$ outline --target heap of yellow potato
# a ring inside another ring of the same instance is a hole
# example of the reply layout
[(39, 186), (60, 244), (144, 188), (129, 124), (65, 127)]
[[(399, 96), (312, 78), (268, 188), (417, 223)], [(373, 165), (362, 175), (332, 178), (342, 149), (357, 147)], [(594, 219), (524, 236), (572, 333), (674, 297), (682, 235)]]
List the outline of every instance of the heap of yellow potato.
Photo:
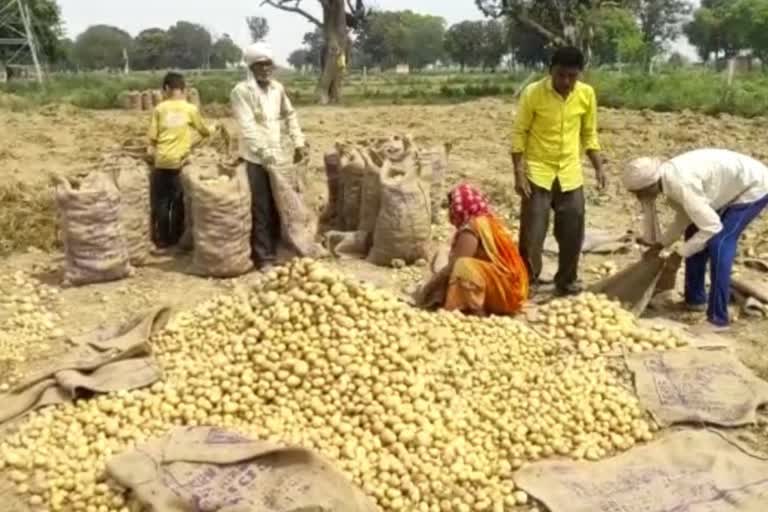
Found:
[[(642, 338), (658, 335), (636, 327), (627, 332), (630, 321), (615, 305), (593, 296), (556, 302), (543, 313), (545, 327), (554, 329), (563, 339), (544, 337), (519, 320), (505, 317), (477, 318), (448, 313), (427, 313), (398, 302), (393, 295), (335, 273), (315, 261), (299, 260), (267, 274), (256, 290), (238, 289), (176, 316), (153, 341), (156, 355), (165, 370), (164, 380), (148, 389), (113, 394), (45, 410), (30, 417), (0, 448), (0, 464), (31, 504), (46, 504), (50, 511), (128, 512), (136, 509), (106, 481), (105, 462), (113, 455), (179, 425), (219, 425), (254, 437), (274, 439), (315, 449), (332, 460), (387, 511), (505, 511), (528, 502), (528, 496), (514, 485), (513, 472), (525, 463), (557, 455), (596, 460), (651, 439), (655, 427), (647, 422), (635, 397), (622, 386), (595, 349), (581, 350), (579, 344), (562, 342), (581, 335), (598, 348), (622, 343), (658, 345)], [(611, 341), (592, 340), (595, 332)]]

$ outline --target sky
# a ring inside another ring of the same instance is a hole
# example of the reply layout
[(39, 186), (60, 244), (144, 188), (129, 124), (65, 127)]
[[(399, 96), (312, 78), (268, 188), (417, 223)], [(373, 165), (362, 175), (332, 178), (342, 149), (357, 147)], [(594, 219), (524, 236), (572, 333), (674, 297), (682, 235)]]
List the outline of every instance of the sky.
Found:
[[(167, 28), (179, 20), (200, 23), (215, 35), (228, 33), (241, 47), (251, 42), (245, 20), (246, 16), (261, 16), (268, 19), (270, 27), (269, 43), (273, 46), (278, 62), (285, 64), (288, 54), (301, 46), (303, 34), (314, 29), (312, 24), (296, 14), (282, 12), (268, 6), (261, 6), (261, 0), (136, 0), (126, 1), (104, 0), (58, 0), (68, 36), (74, 38), (89, 26), (96, 24), (107, 24), (117, 26), (135, 36), (143, 29), (155, 27)], [(449, 24), (468, 19), (483, 19), (473, 0), (374, 0), (371, 5), (381, 10), (412, 10), (444, 17)], [(308, 11), (319, 17), (319, 3), (315, 0), (303, 0)]]
[[(246, 16), (261, 16), (267, 18), (271, 29), (268, 41), (273, 47), (279, 64), (285, 64), (289, 54), (302, 45), (303, 34), (312, 30), (314, 26), (298, 15), (280, 11), (268, 6), (261, 6), (261, 0), (134, 0), (130, 1), (100, 0), (58, 0), (68, 36), (74, 38), (90, 25), (105, 24), (117, 26), (135, 36), (143, 29), (156, 27), (165, 29), (181, 20), (203, 24), (214, 36), (227, 33), (241, 46), (249, 45), (250, 39), (245, 20)], [(412, 10), (444, 17), (449, 25), (460, 21), (483, 19), (473, 0), (372, 0), (372, 6), (381, 10)], [(674, 48), (688, 56), (696, 56), (692, 49), (685, 41), (675, 43)], [(319, 17), (319, 3), (315, 0), (303, 0), (308, 11)]]

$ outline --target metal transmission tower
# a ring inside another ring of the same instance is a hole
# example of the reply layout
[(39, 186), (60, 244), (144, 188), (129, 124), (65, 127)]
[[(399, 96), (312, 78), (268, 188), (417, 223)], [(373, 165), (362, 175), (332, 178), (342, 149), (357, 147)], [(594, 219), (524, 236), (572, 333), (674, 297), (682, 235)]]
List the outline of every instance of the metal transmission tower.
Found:
[(34, 65), (38, 82), (43, 83), (43, 75), (38, 53), (38, 49), (32, 26), (32, 20), (29, 8), (24, 0), (0, 0), (0, 31), (7, 33), (10, 37), (0, 38), (0, 52), (7, 48), (12, 52), (10, 58), (4, 59), (6, 67), (10, 65), (28, 53), (30, 54)]

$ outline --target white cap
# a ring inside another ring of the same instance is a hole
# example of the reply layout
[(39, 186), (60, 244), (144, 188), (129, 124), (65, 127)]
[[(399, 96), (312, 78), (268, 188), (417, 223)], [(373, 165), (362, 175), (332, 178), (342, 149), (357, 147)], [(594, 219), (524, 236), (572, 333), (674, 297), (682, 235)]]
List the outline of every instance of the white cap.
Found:
[(644, 189), (658, 182), (661, 178), (660, 167), (662, 163), (660, 159), (647, 157), (632, 160), (625, 168), (622, 174), (622, 181), (624, 185), (629, 191), (634, 192)]
[(244, 52), (243, 58), (247, 66), (250, 66), (259, 62), (274, 62), (274, 55), (271, 47), (267, 43), (259, 42), (247, 47)]

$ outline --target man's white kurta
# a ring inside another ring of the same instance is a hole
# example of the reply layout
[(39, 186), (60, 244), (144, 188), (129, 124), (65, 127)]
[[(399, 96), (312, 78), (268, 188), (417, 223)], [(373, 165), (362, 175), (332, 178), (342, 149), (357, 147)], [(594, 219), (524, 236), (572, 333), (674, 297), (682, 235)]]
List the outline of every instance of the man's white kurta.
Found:
[(698, 232), (683, 245), (679, 252), (683, 257), (689, 257), (703, 250), (709, 241), (723, 229), (719, 213), (728, 206), (751, 203), (761, 199), (768, 195), (768, 167), (753, 158), (732, 151), (717, 149), (702, 149), (685, 153), (663, 163), (660, 168), (663, 192), (676, 212), (675, 219), (661, 240), (664, 245), (668, 247), (682, 237), (688, 225), (693, 224), (698, 228)]
[(240, 152), (242, 158), (249, 162), (261, 165), (270, 165), (286, 159), (282, 152), (282, 124), (286, 121), (289, 135), (296, 147), (304, 147), (305, 139), (299, 124), (298, 117), (282, 85), (275, 80), (271, 80), (266, 88), (259, 86), (252, 77), (250, 80), (238, 84), (231, 93), (231, 102), (233, 111), (241, 132)]

